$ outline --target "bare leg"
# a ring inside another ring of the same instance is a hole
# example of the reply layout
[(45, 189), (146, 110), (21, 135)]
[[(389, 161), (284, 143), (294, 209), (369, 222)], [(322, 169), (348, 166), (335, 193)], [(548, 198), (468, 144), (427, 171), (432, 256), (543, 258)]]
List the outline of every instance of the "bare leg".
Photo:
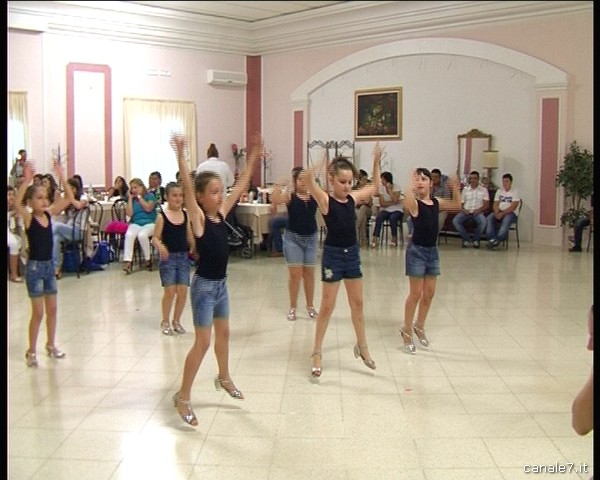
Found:
[(363, 284), (362, 279), (347, 279), (343, 281), (346, 289), (349, 304), (351, 311), (351, 316), (353, 325), (355, 332), (360, 353), (367, 362), (372, 361), (368, 348), (366, 337), (364, 318)]
[(306, 307), (314, 307), (314, 299), (315, 277), (315, 268), (312, 266), (304, 266), (302, 271), (302, 275), (306, 300)]
[(28, 331), (29, 343), (29, 347), (28, 351), (31, 353), (36, 353), (37, 341), (38, 336), (41, 323), (44, 313), (44, 297), (31, 298), (32, 310)]
[[(181, 386), (179, 392), (179, 398), (184, 401), (190, 401), (191, 389), (196, 375), (203, 359), (210, 345), (211, 331), (211, 327), (196, 327), (194, 343), (188, 353), (185, 359)], [(178, 403), (177, 408), (180, 414), (184, 415), (188, 413), (184, 405)]]
[(333, 312), (335, 305), (337, 296), (340, 286), (340, 282), (331, 283), (323, 282), (322, 287), (322, 299), (318, 315), (316, 321), (315, 340), (313, 349), (312, 366), (320, 368), (321, 366), (321, 353), (323, 340), (327, 329), (329, 320)]
[(17, 255), (10, 255), (9, 264), (9, 272), (10, 278), (11, 280), (15, 280), (19, 278), (19, 254), (15, 254)]
[(57, 299), (56, 295), (46, 295), (44, 299), (46, 314), (47, 339), (46, 346), (55, 346), (55, 340), (57, 325)]
[[(174, 311), (173, 316), (173, 326), (180, 324), (180, 319), (185, 306), (186, 301), (189, 288), (187, 285), (176, 285), (176, 294)], [(168, 316), (167, 319), (168, 322)]]
[(289, 266), (288, 268), (289, 276), (288, 285), (290, 304), (290, 308), (297, 309), (297, 300), (300, 288), (300, 284), (302, 277), (302, 266)]
[(176, 285), (170, 285), (163, 288), (163, 296), (161, 304), (162, 314), (162, 318), (161, 327), (170, 325), (170, 313), (173, 302), (176, 292)]
[(436, 276), (426, 276), (423, 282), (423, 286), (422, 293), (419, 303), (419, 307), (418, 311), (417, 320), (415, 324), (419, 329), (424, 329), (424, 326), (429, 309), (431, 305), (432, 300), (435, 293), (436, 285)]
[[(218, 380), (223, 388), (232, 396), (235, 396), (231, 393), (237, 390), (230, 376), (229, 367), (229, 345), (230, 331), (228, 319), (222, 318), (214, 319), (215, 341), (214, 349), (218, 367)], [(243, 398), (243, 396), (240, 391), (240, 398)]]
[(414, 315), (423, 291), (424, 277), (415, 277), (409, 276), (409, 293), (405, 301), (404, 318), (404, 324), (403, 331), (411, 337), (409, 338), (403, 335), (403, 339), (405, 346), (412, 342), (412, 330)]

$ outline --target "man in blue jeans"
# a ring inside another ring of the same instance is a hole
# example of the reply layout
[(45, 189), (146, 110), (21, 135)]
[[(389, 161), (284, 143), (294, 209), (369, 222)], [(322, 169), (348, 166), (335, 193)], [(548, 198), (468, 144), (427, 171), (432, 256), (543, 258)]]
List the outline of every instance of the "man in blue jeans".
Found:
[(505, 173), (502, 177), (502, 188), (497, 191), (493, 205), (493, 211), (487, 216), (487, 228), (486, 233), (488, 240), (487, 248), (491, 250), (495, 248), (508, 237), (509, 226), (517, 220), (517, 210), (521, 200), (518, 191), (512, 186), (513, 178), (510, 173)]
[(486, 220), (485, 213), (488, 209), (489, 203), (489, 194), (488, 190), (479, 184), (479, 173), (476, 171), (471, 171), (469, 175), (469, 184), (463, 188), (461, 195), (462, 209), (452, 220), (454, 227), (460, 235), (462, 239), (462, 247), (467, 249), (471, 244), (469, 234), (466, 229), (465, 224), (466, 220), (472, 220), (475, 224), (472, 246), (475, 248), (480, 248), (480, 239), (486, 227)]
[(569, 252), (582, 252), (581, 243), (582, 245), (583, 230), (587, 227), (591, 225), (593, 228), (593, 193), (591, 199), (591, 206), (587, 216), (578, 220), (574, 227), (574, 236), (569, 238), (573, 243), (573, 247), (569, 248)]

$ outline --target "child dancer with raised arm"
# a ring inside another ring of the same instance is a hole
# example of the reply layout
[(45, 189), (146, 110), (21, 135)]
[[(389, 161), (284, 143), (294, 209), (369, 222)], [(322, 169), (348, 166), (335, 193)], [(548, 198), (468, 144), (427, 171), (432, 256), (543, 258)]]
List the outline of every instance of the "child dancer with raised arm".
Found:
[(261, 142), (255, 142), (248, 158), (247, 168), (234, 186), (230, 196), (224, 197), (223, 192), (224, 186), (218, 174), (208, 171), (199, 173), (196, 177), (194, 186), (189, 174), (189, 167), (184, 157), (185, 141), (181, 135), (173, 134), (171, 144), (177, 157), (181, 179), (183, 183), (185, 204), (191, 223), (197, 253), (196, 269), (191, 285), (191, 303), (195, 333), (194, 343), (187, 355), (185, 361), (180, 389), (173, 396), (174, 405), (183, 421), (192, 426), (199, 424), (192, 409), (190, 400), (192, 384), (202, 361), (210, 345), (211, 337), (211, 328), (214, 324), (215, 338), (214, 348), (218, 366), (218, 374), (214, 380), (216, 389), (223, 388), (234, 399), (244, 399), (243, 394), (234, 384), (230, 377), (228, 361), (229, 345), (229, 303), (226, 279), (229, 253), (228, 232), (224, 219), (240, 196), (246, 189), (258, 163), (259, 155), (263, 150)]
[[(185, 333), (185, 329), (181, 326), (180, 318), (184, 308), (189, 286), (190, 272), (189, 254), (193, 251), (194, 240), (189, 219), (186, 211), (182, 208), (183, 202), (183, 190), (180, 184), (173, 182), (169, 182), (165, 189), (166, 204), (160, 206), (152, 238), (152, 242), (159, 254), (159, 273), (163, 289), (161, 330), (164, 335), (181, 334)], [(172, 329), (169, 319), (172, 305), (175, 299), (175, 305), (173, 315)]]
[[(440, 265), (438, 247), (438, 219), (440, 211), (460, 212), (462, 205), (457, 178), (450, 179), (449, 184), (452, 189), (452, 199), (439, 198), (431, 196), (432, 183), (431, 174), (426, 168), (418, 168), (411, 173), (411, 182), (405, 193), (404, 207), (412, 219), (413, 229), (412, 237), (407, 247), (405, 264), (406, 274), (409, 278), (409, 293), (405, 302), (404, 321), (404, 327), (400, 331), (404, 344), (404, 351), (411, 354), (415, 354), (415, 346), (413, 342), (412, 331), (416, 334), (421, 346), (429, 347), (429, 342), (425, 334), (424, 325), (436, 287), (436, 278), (440, 273)], [(417, 305), (419, 306), (417, 321), (413, 325), (413, 320)]]
[(312, 360), (311, 375), (319, 378), (322, 372), (321, 359), (322, 344), (330, 318), (333, 312), (341, 281), (343, 278), (351, 311), (351, 316), (357, 340), (353, 351), (356, 358), (360, 357), (366, 366), (372, 369), (376, 368), (374, 360), (370, 356), (366, 340), (363, 307), (362, 274), (360, 266), (360, 250), (357, 242), (355, 204), (359, 201), (366, 201), (378, 191), (380, 180), (380, 171), (381, 149), (377, 141), (373, 154), (373, 183), (352, 191), (356, 171), (354, 165), (343, 157), (334, 159), (329, 166), (328, 177), (333, 193), (329, 194), (317, 185), (312, 172), (304, 170), (299, 177), (307, 183), (308, 190), (316, 201), (325, 221), (327, 232), (322, 255), (322, 298), (319, 312), (317, 316), (314, 348), (311, 356)]
[[(22, 217), (29, 244), (29, 255), (26, 267), (26, 283), (29, 296), (31, 300), (32, 311), (28, 331), (29, 347), (25, 355), (27, 366), (34, 367), (39, 364), (36, 355), (39, 330), (45, 309), (46, 313), (47, 338), (46, 349), (48, 356), (56, 358), (64, 358), (66, 354), (55, 346), (55, 342), (57, 323), (57, 284), (52, 256), (53, 247), (52, 216), (57, 215), (72, 203), (74, 198), (71, 188), (65, 188), (65, 197), (60, 197), (50, 206), (45, 186), (30, 185), (34, 174), (33, 167), (27, 162), (24, 167), (24, 179), (17, 192), (15, 207), (18, 215)], [(55, 162), (54, 168), (57, 175), (64, 185), (63, 170), (59, 164)], [(23, 204), (24, 198), (31, 212)]]
[(283, 237), (283, 251), (288, 268), (288, 286), (290, 301), (290, 307), (286, 318), (291, 321), (296, 320), (297, 301), (301, 283), (303, 280), (307, 313), (311, 319), (316, 318), (317, 312), (313, 305), (315, 280), (314, 279), (314, 271), (317, 258), (317, 228), (316, 215), (317, 203), (308, 193), (306, 183), (299, 177), (302, 167), (295, 167), (292, 171), (292, 176), (294, 187), (293, 192), (283, 192), (278, 186), (274, 190), (271, 197), (274, 204), (286, 204), (288, 215), (288, 226), (285, 230)]

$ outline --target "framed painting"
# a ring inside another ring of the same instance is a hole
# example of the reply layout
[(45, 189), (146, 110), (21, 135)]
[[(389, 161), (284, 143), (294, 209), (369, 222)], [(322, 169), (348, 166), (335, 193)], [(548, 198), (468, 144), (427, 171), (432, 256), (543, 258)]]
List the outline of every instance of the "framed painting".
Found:
[(388, 88), (361, 90), (355, 91), (355, 140), (402, 139), (402, 87), (395, 87), (393, 88)]

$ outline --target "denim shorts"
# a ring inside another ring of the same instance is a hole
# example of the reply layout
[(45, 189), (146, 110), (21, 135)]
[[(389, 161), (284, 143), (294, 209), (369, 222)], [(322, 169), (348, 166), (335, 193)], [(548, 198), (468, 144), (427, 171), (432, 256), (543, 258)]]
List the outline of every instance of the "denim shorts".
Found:
[(428, 247), (424, 246), (416, 245), (409, 241), (406, 251), (405, 268), (407, 276), (417, 277), (432, 276), (436, 276), (440, 275), (440, 264), (438, 248), (437, 246)]
[(48, 295), (57, 295), (57, 284), (53, 262), (52, 260), (41, 261), (35, 260), (28, 260), (26, 266), (26, 281), (29, 298), (36, 298)]
[(321, 269), (321, 277), (323, 282), (336, 282), (342, 279), (357, 279), (362, 277), (360, 258), (360, 250), (358, 244), (347, 248), (339, 247), (335, 247), (324, 245), (323, 249)]
[(190, 293), (191, 303), (194, 327), (211, 327), (214, 318), (228, 319), (229, 315), (229, 304), (226, 278), (219, 280), (213, 280), (204, 278), (194, 274), (191, 284)]
[(159, 261), (159, 272), (162, 286), (166, 287), (174, 285), (190, 285), (190, 262), (188, 256), (188, 251), (184, 252), (177, 252), (169, 253), (168, 259), (163, 261), (161, 258)]
[(301, 235), (286, 229), (283, 236), (283, 251), (285, 258), (287, 264), (293, 266), (314, 266), (317, 262), (317, 233), (309, 235)]

